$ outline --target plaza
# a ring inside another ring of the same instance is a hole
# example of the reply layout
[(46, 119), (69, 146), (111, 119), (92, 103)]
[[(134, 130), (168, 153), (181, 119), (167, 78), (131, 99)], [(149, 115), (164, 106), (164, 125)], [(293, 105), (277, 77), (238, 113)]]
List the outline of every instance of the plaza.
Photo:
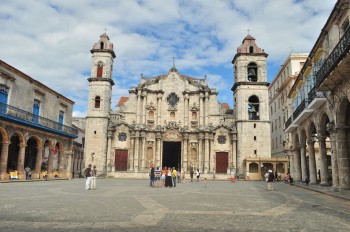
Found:
[(336, 197), (296, 186), (286, 184), (282, 181), (274, 183), (274, 191), (266, 191), (266, 183), (262, 181), (237, 181), (233, 183), (229, 181), (208, 181), (206, 187), (203, 180), (197, 183), (187, 181), (183, 184), (178, 184), (176, 188), (149, 188), (149, 180), (105, 179), (97, 179), (97, 190), (84, 190), (85, 179), (45, 181), (29, 181), (0, 183), (0, 231), (20, 231), (170, 231), (301, 231), (349, 231), (350, 203), (349, 192), (339, 193)]

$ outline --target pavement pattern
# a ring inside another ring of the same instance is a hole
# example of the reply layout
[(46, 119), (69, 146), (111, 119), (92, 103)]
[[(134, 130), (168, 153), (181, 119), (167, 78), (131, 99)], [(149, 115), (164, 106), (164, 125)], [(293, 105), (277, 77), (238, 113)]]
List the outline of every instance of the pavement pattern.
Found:
[(180, 184), (175, 188), (150, 188), (148, 180), (104, 179), (97, 179), (97, 190), (85, 190), (85, 179), (66, 180), (0, 183), (0, 232), (35, 231), (158, 231), (174, 232), (179, 231), (317, 231), (350, 231), (350, 201), (345, 197), (337, 197), (297, 186), (290, 186), (282, 182), (274, 183), (274, 191), (266, 191), (266, 182), (260, 181), (209, 181), (205, 185), (204, 181)]

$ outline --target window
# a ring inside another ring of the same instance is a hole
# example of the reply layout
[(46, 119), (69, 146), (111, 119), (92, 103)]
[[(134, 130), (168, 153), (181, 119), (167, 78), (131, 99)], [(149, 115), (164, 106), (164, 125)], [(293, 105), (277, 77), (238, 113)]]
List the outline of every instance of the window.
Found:
[(247, 67), (248, 81), (253, 82), (257, 82), (257, 65), (254, 63), (249, 63)]
[(122, 132), (123, 133), (119, 133), (118, 137), (119, 141), (126, 141), (127, 137), (126, 133)]
[(6, 85), (0, 84), (0, 113), (6, 113), (6, 111), (7, 107), (6, 107), (8, 99), (8, 93), (9, 89)]
[(259, 98), (257, 96), (253, 95), (248, 100), (248, 112), (249, 120), (260, 120), (259, 103)]
[(256, 123), (254, 123), (254, 128), (256, 128)]
[(59, 130), (62, 130), (62, 128), (64, 120), (64, 112), (63, 111), (59, 111), (59, 121), (58, 119), (59, 126)]
[(222, 135), (218, 136), (218, 140), (217, 138), (219, 144), (225, 144), (226, 142), (226, 136), (223, 136)]
[(32, 122), (37, 123), (39, 122), (39, 118), (38, 115), (39, 117), (40, 107), (40, 101), (36, 99), (34, 100), (33, 109), (33, 115)]
[(257, 150), (254, 150), (254, 155), (257, 155)]
[(249, 53), (254, 53), (254, 48), (255, 47), (251, 46), (249, 48)]
[(104, 49), (104, 43), (102, 42), (100, 42), (100, 49)]
[(175, 107), (179, 100), (179, 98), (175, 93), (171, 93), (167, 98), (168, 105), (169, 104), (171, 107)]
[(97, 77), (100, 78), (102, 77), (103, 71), (103, 63), (101, 62), (99, 62), (97, 68)]
[(256, 136), (254, 136), (254, 141), (256, 141)]
[(101, 97), (97, 96), (95, 98), (95, 108), (100, 108), (100, 98)]

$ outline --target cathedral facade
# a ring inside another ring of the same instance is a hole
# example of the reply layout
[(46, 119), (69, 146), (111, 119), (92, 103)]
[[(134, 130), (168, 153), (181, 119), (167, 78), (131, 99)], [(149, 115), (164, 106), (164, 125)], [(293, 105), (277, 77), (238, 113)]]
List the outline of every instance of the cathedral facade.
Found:
[[(270, 139), (254, 143), (252, 133), (264, 137), (263, 130), (269, 133), (268, 95), (266, 77), (266, 59), (267, 55), (256, 46), (255, 39), (251, 40), (247, 36), (243, 42), (251, 45), (246, 52), (245, 47), (237, 50), (240, 55), (236, 55), (233, 61), (238, 78), (232, 90), (236, 96), (235, 105), (239, 106), (238, 111), (234, 113), (226, 103), (220, 103), (217, 98), (218, 93), (215, 89), (208, 86), (206, 78), (200, 79), (181, 74), (174, 65), (168, 72), (162, 75), (146, 78), (141, 75), (140, 83), (129, 90), (129, 97), (121, 97), (115, 111), (110, 108), (112, 88), (114, 84), (112, 77), (113, 61), (115, 57), (113, 46), (106, 34), (102, 34), (98, 42), (93, 45), (91, 77), (88, 79), (90, 86), (86, 124), (85, 165), (91, 163), (96, 164), (101, 173), (111, 177), (148, 177), (149, 168), (152, 164), (156, 167), (174, 167), (178, 170), (184, 170), (187, 174), (192, 169), (198, 169), (205, 176), (209, 178), (221, 178), (233, 173), (241, 174), (245, 173), (246, 167), (245, 157), (257, 157), (256, 150), (266, 157), (270, 157)], [(236, 117), (240, 119), (237, 124)], [(236, 134), (240, 130), (241, 135)], [(236, 103), (237, 100), (243, 104)], [(256, 131), (252, 132), (253, 127)]]

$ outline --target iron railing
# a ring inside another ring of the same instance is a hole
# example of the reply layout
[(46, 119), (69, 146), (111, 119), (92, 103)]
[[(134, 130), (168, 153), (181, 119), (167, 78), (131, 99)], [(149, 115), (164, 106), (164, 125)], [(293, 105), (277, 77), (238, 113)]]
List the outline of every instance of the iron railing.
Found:
[(291, 116), (286, 122), (285, 125), (285, 129), (287, 129), (291, 124), (293, 120)]
[(2, 116), (9, 119), (14, 119), (17, 121), (27, 123), (25, 124), (41, 127), (50, 129), (58, 132), (70, 135), (72, 137), (77, 137), (78, 133), (77, 129), (70, 127), (54, 121), (34, 114), (20, 109), (10, 105), (5, 104), (0, 102), (0, 116)]
[(296, 119), (306, 107), (307, 105), (307, 103), (309, 103), (308, 99), (304, 99), (301, 103), (293, 113), (293, 118)]
[(316, 74), (316, 87), (319, 87), (323, 82), (335, 68), (345, 56), (348, 52), (350, 48), (350, 27), (349, 27), (344, 34), (329, 56), (328, 56), (326, 60)]
[(308, 99), (310, 103), (316, 98), (324, 98), (324, 94), (322, 92), (318, 92), (316, 91), (316, 87), (314, 86), (310, 91), (308, 94)]

